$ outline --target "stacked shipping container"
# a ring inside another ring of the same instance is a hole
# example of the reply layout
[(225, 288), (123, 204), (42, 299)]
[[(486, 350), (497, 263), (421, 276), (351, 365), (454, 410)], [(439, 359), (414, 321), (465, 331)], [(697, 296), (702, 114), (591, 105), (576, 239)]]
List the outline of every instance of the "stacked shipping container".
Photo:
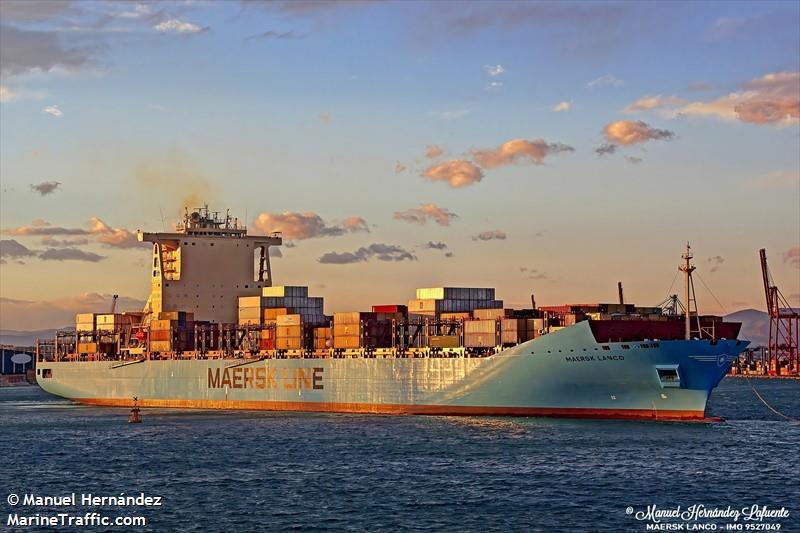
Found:
[(323, 325), (328, 323), (328, 319), (324, 314), (324, 299), (320, 297), (308, 297), (308, 287), (298, 286), (276, 286), (274, 287), (264, 287), (260, 296), (239, 296), (239, 325), (256, 325), (269, 324), (278, 316), (289, 314), (297, 314), (302, 316), (303, 325)]
[(503, 302), (495, 299), (495, 289), (491, 288), (435, 287), (437, 288), (417, 288), (416, 293), (416, 299), (408, 301), (408, 311), (412, 313), (430, 315), (438, 315), (442, 313), (471, 313), (474, 309), (503, 308)]

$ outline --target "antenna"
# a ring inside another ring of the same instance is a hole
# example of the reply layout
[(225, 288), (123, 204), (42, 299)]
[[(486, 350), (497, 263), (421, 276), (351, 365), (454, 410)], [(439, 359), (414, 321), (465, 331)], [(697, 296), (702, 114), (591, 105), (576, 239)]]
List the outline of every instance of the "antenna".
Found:
[(690, 245), (687, 241), (685, 253), (681, 256), (684, 261), (678, 268), (679, 271), (684, 273), (684, 291), (686, 304), (685, 323), (685, 339), (690, 341), (692, 332), (691, 327), (692, 304), (694, 304), (694, 312), (697, 317), (698, 323), (698, 334), (702, 336), (699, 325), (699, 316), (692, 278), (692, 273), (696, 267), (691, 264), (692, 255)]
[(166, 232), (166, 228), (165, 221), (163, 213), (163, 211), (160, 205), (159, 206), (159, 210), (162, 223), (162, 229), (165, 233)]

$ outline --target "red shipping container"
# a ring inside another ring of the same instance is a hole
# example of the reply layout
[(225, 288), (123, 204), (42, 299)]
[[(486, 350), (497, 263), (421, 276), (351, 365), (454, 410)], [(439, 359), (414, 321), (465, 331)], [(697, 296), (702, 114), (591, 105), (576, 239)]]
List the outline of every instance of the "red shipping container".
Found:
[(407, 305), (393, 305), (372, 305), (372, 312), (377, 313), (400, 313), (407, 314), (408, 310)]
[(275, 350), (275, 340), (272, 338), (260, 338), (258, 345), (260, 350)]

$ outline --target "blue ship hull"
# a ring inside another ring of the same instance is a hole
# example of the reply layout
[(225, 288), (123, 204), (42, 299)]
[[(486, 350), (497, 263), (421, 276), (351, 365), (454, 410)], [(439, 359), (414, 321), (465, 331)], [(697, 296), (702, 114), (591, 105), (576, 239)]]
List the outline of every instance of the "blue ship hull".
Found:
[(707, 399), (748, 342), (733, 340), (684, 340), (608, 343), (597, 343), (587, 321), (484, 357), (386, 358), (209, 359), (122, 361), (40, 362), (37, 367), (37, 381), (45, 391), (86, 404), (129, 407), (136, 396), (141, 407), (209, 408), (409, 414), (555, 416), (675, 420), (704, 420)]

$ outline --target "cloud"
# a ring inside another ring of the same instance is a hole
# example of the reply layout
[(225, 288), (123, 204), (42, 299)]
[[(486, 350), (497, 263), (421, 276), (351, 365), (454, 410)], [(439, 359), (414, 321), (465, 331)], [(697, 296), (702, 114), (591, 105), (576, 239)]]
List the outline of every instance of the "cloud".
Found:
[(449, 226), (453, 219), (459, 216), (445, 208), (442, 208), (433, 203), (419, 205), (421, 207), (408, 209), (404, 211), (398, 211), (394, 213), (393, 218), (407, 222), (421, 225), (425, 225), (428, 220), (432, 220), (441, 226)]
[(14, 0), (4, 0), (0, 6), (0, 12), (5, 19), (26, 22), (31, 22), (47, 20), (57, 15), (66, 14), (73, 14), (76, 10), (74, 4), (69, 0), (50, 0), (46, 1)]
[(79, 228), (71, 228), (55, 226), (48, 222), (40, 219), (35, 220), (30, 226), (22, 226), (3, 230), (3, 233), (18, 236), (81, 236), (93, 236), (97, 242), (110, 247), (121, 248), (133, 248), (146, 246), (138, 241), (136, 233), (122, 228), (112, 228), (97, 217), (92, 217), (88, 223), (89, 229)]
[(572, 102), (562, 101), (554, 106), (552, 109), (553, 112), (562, 112), (569, 111), (572, 107), (573, 106)]
[(41, 91), (31, 91), (19, 86), (12, 88), (5, 85), (0, 85), (0, 103), (6, 103), (14, 101), (14, 102), (22, 100), (41, 100), (45, 97), (45, 93)]
[(397, 161), (395, 167), (395, 174), (399, 174), (407, 170), (407, 167), (404, 165), (399, 161)]
[(472, 237), (472, 241), (478, 241), (501, 240), (506, 240), (507, 236), (503, 231), (499, 230), (491, 230), (482, 232)]
[(54, 192), (58, 189), (61, 183), (56, 181), (46, 181), (38, 184), (31, 184), (30, 187), (32, 191), (38, 192), (41, 196), (45, 196)]
[(760, 176), (745, 182), (742, 187), (746, 190), (764, 190), (790, 188), (795, 188), (800, 186), (800, 174), (796, 171), (775, 171)]
[(362, 247), (354, 252), (345, 252), (341, 253), (333, 252), (329, 252), (322, 255), (317, 261), (324, 264), (349, 264), (361, 262), (365, 262), (374, 257), (379, 261), (396, 262), (407, 260), (411, 261), (418, 260), (415, 256), (400, 246), (375, 243), (366, 247)]
[(657, 96), (646, 96), (641, 98), (625, 107), (622, 111), (624, 113), (630, 114), (642, 111), (648, 111), (664, 107), (681, 105), (685, 103), (685, 100), (672, 96), (655, 95)]
[(496, 65), (485, 65), (484, 67), (489, 77), (495, 77), (500, 75), (505, 72), (504, 66), (498, 64)]
[(85, 251), (75, 248), (48, 248), (38, 256), (41, 260), (68, 261), (98, 262), (106, 258), (105, 257), (94, 253)]
[(327, 112), (323, 112), (319, 113), (319, 120), (325, 123), (330, 123), (332, 119), (331, 114)]
[(324, 1), (314, 0), (289, 0), (282, 2), (268, 0), (257, 2), (246, 1), (244, 4), (264, 7), (270, 9), (276, 9), (284, 14), (303, 17), (314, 16), (327, 12), (359, 7), (369, 7), (375, 4), (369, 0), (328, 0)]
[(652, 128), (646, 123), (642, 121), (633, 121), (623, 120), (608, 124), (604, 127), (603, 134), (610, 143), (628, 146), (653, 140), (669, 140), (674, 137), (674, 133), (668, 130)]
[(429, 159), (434, 159), (439, 157), (445, 152), (440, 146), (433, 144), (435, 145), (427, 145), (426, 150), (425, 157)]
[(49, 114), (55, 117), (60, 117), (63, 113), (57, 105), (52, 105), (46, 107), (42, 109), (42, 112)]
[(361, 217), (355, 216), (351, 216), (344, 220), (341, 226), (344, 229), (345, 233), (349, 233), (364, 232), (369, 233), (370, 231), (366, 220)]
[[(62, 69), (66, 71), (74, 71), (85, 65), (89, 59), (90, 48), (68, 48), (62, 45), (59, 34), (53, 32), (22, 29), (15, 26), (3, 24), (0, 30), (0, 70), (4, 76), (11, 76), (33, 72), (49, 72), (55, 69)], [(5, 18), (9, 3), (2, 2), (3, 15)], [(30, 4), (46, 4), (49, 2), (30, 2)]]
[(719, 270), (721, 266), (725, 261), (723, 257), (719, 255), (715, 255), (717, 256), (708, 257), (706, 261), (710, 266), (709, 272), (713, 273)]
[(211, 27), (200, 27), (190, 22), (182, 21), (176, 18), (172, 18), (161, 22), (154, 26), (154, 30), (158, 32), (167, 33), (192, 34), (208, 31)]
[(546, 156), (564, 152), (574, 152), (574, 148), (560, 143), (548, 143), (542, 139), (533, 140), (515, 139), (506, 142), (495, 149), (474, 149), (470, 152), (474, 159), (481, 167), (490, 168), (526, 161), (532, 162), (537, 165), (542, 165)]
[(24, 226), (2, 230), (4, 233), (17, 236), (36, 236), (59, 235), (89, 235), (89, 231), (82, 228), (70, 228), (54, 226), (50, 223), (37, 218), (30, 226)]
[(428, 250), (436, 250), (442, 252), (446, 258), (452, 258), (454, 254), (451, 250), (450, 252), (447, 244), (443, 242), (437, 242), (429, 241), (420, 247)]
[(800, 268), (800, 247), (792, 247), (783, 254), (783, 260), (784, 262), (797, 268)]
[(54, 238), (50, 236), (44, 236), (41, 241), (41, 244), (48, 247), (55, 248), (69, 247), (82, 246), (89, 244), (89, 240), (87, 238), (65, 239), (60, 240)]
[(264, 212), (258, 215), (253, 223), (255, 229), (264, 233), (268, 233), (277, 231), (282, 233), (285, 239), (294, 240), (300, 240), (323, 237), (332, 237), (344, 235), (350, 233), (369, 232), (368, 224), (362, 217), (350, 217), (340, 224), (330, 224), (323, 220), (317, 213), (311, 212), (301, 213), (297, 212), (269, 213)]
[(642, 162), (643, 160), (642, 158), (633, 156), (629, 156), (625, 155), (624, 158), (628, 163), (633, 164), (638, 164)]
[(667, 118), (684, 117), (711, 117), (733, 121), (738, 121), (760, 125), (776, 125), (797, 124), (800, 120), (800, 72), (787, 72), (769, 73), (741, 85), (740, 90), (723, 95), (711, 100), (699, 101), (688, 101), (672, 96), (644, 97), (626, 107), (625, 112), (646, 111), (658, 111)]
[(266, 40), (294, 40), (306, 38), (306, 35), (298, 33), (292, 30), (282, 32), (271, 30), (260, 33), (251, 35), (245, 38), (245, 42), (261, 41)]
[(782, 9), (762, 10), (743, 16), (732, 16), (728, 15), (717, 18), (709, 26), (703, 35), (707, 41), (718, 42), (748, 37), (755, 37), (762, 42), (769, 40), (784, 40), (788, 38), (797, 49), (797, 29), (800, 24), (800, 19), (796, 4), (784, 4), (788, 5), (794, 5), (795, 9)]
[(499, 89), (503, 86), (503, 82), (497, 81), (491, 81), (486, 84), (486, 88), (489, 90)]
[(537, 269), (529, 269), (528, 272), (529, 273), (528, 278), (531, 279), (539, 279), (537, 280), (547, 279), (547, 274), (544, 272), (540, 271)]
[(624, 81), (613, 76), (614, 75), (606, 74), (595, 79), (587, 83), (587, 87), (606, 86), (610, 86), (617, 87), (623, 85)]
[(469, 186), (482, 180), (484, 176), (483, 172), (480, 168), (470, 161), (466, 160), (452, 160), (434, 165), (424, 170), (422, 176), (431, 181), (445, 181), (453, 188), (459, 188)]
[(282, 258), (283, 256), (282, 252), (280, 248), (274, 246), (270, 246), (269, 249), (269, 256), (273, 258)]
[(17, 241), (12, 239), (4, 239), (0, 241), (0, 264), (5, 264), (8, 259), (13, 260), (18, 262), (22, 262), (21, 259), (37, 256), (37, 252), (29, 249)]
[(114, 14), (118, 17), (123, 18), (134, 19), (145, 18), (150, 17), (153, 13), (151, 6), (148, 4), (142, 4), (140, 3), (135, 5), (133, 11), (124, 11)]
[(645, 10), (633, 2), (610, 3), (600, 2), (551, 2), (508, 1), (504, 2), (460, 2), (457, 9), (448, 9), (447, 5), (430, 9), (428, 13), (416, 20), (419, 40), (440, 39), (450, 41), (454, 39), (478, 39), (486, 34), (510, 36), (515, 34), (522, 38), (532, 35), (541, 36), (546, 42), (561, 48), (548, 53), (561, 52), (584, 55), (590, 53), (597, 55), (605, 53), (612, 47), (632, 47), (640, 34), (650, 29), (644, 23), (649, 21), (651, 9)]
[(605, 143), (598, 147), (594, 150), (595, 154), (601, 157), (607, 155), (611, 155), (615, 153), (617, 149), (617, 145), (608, 143)]
[(90, 233), (95, 236), (96, 241), (109, 247), (120, 248), (136, 248), (150, 245), (147, 243), (143, 243), (139, 241), (136, 233), (123, 228), (113, 228), (108, 225), (97, 217), (92, 217), (89, 222), (90, 226)]
[[(108, 313), (112, 300), (112, 294), (90, 293), (85, 293), (77, 295), (46, 301), (35, 301), (7, 298), (0, 298), (0, 317), (2, 317), (2, 327), (10, 329), (30, 330), (50, 328), (63, 328), (74, 324), (76, 313), (89, 312)], [(117, 311), (142, 310), (146, 302), (142, 300), (128, 296), (121, 295), (117, 301)]]

